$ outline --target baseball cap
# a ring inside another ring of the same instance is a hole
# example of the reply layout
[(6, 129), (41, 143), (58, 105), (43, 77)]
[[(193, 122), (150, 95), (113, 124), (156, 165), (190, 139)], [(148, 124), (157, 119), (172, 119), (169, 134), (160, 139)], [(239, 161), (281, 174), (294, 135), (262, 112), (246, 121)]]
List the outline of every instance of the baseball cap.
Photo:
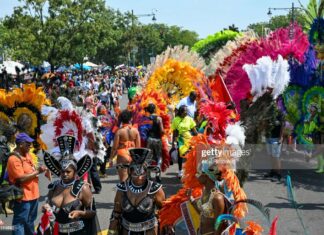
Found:
[(16, 143), (26, 142), (30, 143), (34, 142), (34, 139), (33, 139), (28, 135), (25, 133), (19, 133), (16, 137)]

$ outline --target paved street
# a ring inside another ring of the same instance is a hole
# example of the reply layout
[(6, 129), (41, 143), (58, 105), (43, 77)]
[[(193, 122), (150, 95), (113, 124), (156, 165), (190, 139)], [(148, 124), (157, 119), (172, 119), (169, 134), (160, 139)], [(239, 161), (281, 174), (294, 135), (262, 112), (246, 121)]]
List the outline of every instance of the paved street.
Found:
[[(279, 230), (278, 234), (282, 235), (297, 234), (304, 234), (300, 223), (297, 216), (296, 212), (289, 203), (287, 199), (287, 192), (284, 180), (280, 183), (269, 182), (271, 180), (264, 180), (262, 176), (265, 171), (255, 171), (250, 174), (247, 183), (243, 186), (249, 198), (261, 201), (266, 206), (270, 208), (271, 216), (272, 220), (277, 214), (279, 217), (279, 222), (278, 226)], [(310, 235), (322, 235), (324, 230), (324, 225), (323, 221), (324, 215), (324, 174), (320, 175), (313, 173), (314, 161), (307, 163), (301, 158), (299, 162), (309, 168), (305, 170), (295, 170), (290, 172), (294, 187), (296, 200), (300, 207), (300, 213), (302, 217)], [(103, 188), (100, 195), (95, 195), (97, 206), (97, 211), (100, 224), (102, 230), (107, 229), (110, 215), (113, 207), (113, 203), (115, 192), (115, 186), (118, 181), (115, 169), (108, 169), (108, 178), (102, 179)], [(181, 186), (180, 182), (177, 177), (177, 165), (172, 165), (167, 172), (163, 174), (162, 179), (167, 196), (174, 194)], [(48, 181), (42, 175), (40, 178), (40, 188), (41, 192), (40, 205), (44, 203), (47, 191), (47, 187)], [(254, 218), (261, 218), (260, 213), (251, 208), (249, 215)], [(12, 220), (12, 216), (4, 219), (6, 224), (10, 224)], [(123, 100), (122, 107), (126, 106), (126, 100)], [(282, 160), (288, 161), (289, 157), (285, 156)], [(5, 215), (1, 215), (2, 220)]]

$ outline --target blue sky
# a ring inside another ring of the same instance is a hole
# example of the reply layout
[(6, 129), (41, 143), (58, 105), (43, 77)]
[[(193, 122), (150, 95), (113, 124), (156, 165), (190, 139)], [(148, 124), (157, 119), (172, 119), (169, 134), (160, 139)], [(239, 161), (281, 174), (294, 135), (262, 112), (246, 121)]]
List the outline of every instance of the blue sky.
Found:
[[(164, 23), (170, 25), (177, 25), (183, 28), (195, 31), (203, 38), (220, 30), (232, 24), (234, 24), (241, 29), (244, 29), (251, 23), (270, 20), (267, 13), (269, 7), (275, 8), (290, 7), (293, 1), (295, 6), (299, 6), (298, 0), (286, 0), (106, 0), (106, 5), (123, 12), (133, 10), (135, 15), (146, 14), (150, 14), (153, 8), (157, 10), (156, 15), (157, 23)], [(0, 0), (0, 17), (13, 13), (13, 7), (19, 4), (18, 0)], [(139, 20), (143, 23), (152, 23), (151, 17), (141, 17)], [(287, 14), (287, 11), (273, 11), (273, 15)], [(301, 0), (302, 4), (306, 5), (310, 0)]]

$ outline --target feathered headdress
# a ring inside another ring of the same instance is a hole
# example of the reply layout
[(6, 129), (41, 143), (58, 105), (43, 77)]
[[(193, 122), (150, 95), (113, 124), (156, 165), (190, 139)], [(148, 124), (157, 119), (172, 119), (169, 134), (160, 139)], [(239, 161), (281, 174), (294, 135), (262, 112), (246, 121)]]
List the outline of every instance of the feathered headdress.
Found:
[(60, 168), (65, 167), (74, 161), (77, 167), (77, 172), (80, 177), (91, 167), (92, 162), (93, 152), (87, 147), (90, 139), (87, 135), (87, 131), (91, 131), (91, 122), (87, 116), (82, 118), (74, 108), (71, 102), (66, 97), (59, 97), (58, 101), (61, 105), (61, 109), (57, 109), (52, 107), (44, 106), (42, 110), (43, 114), (48, 116), (47, 123), (41, 127), (42, 133), (40, 137), (47, 147), (47, 152), (44, 153), (44, 157), (45, 163), (54, 174), (59, 175), (60, 173)]
[(40, 130), (40, 122), (46, 120), (46, 116), (41, 114), (41, 109), (42, 105), (49, 105), (50, 101), (46, 97), (46, 95), (41, 87), (36, 88), (35, 84), (26, 84), (21, 88), (16, 88), (9, 92), (7, 92), (4, 90), (0, 90), (0, 119), (8, 123), (12, 121), (16, 126), (18, 131), (27, 133), (28, 135), (37, 140), (42, 148), (42, 143), (39, 138)]
[(191, 50), (186, 46), (176, 46), (172, 48), (170, 47), (169, 47), (162, 53), (156, 57), (154, 64), (150, 64), (147, 69), (147, 72), (145, 78), (145, 82), (149, 80), (155, 71), (159, 68), (163, 67), (169, 59), (176, 60), (176, 61), (189, 64), (194, 68), (198, 70), (203, 71), (206, 69), (206, 65), (204, 59), (199, 56), (199, 54)]

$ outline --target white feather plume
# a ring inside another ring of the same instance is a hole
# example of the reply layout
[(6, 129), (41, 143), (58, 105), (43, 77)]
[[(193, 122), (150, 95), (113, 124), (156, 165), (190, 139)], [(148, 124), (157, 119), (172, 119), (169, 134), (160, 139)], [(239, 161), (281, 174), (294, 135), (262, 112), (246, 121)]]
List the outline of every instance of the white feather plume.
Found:
[(226, 143), (232, 145), (239, 145), (243, 147), (245, 143), (245, 137), (246, 139), (244, 127), (242, 126), (240, 122), (238, 122), (234, 124), (230, 124), (227, 126), (225, 131), (227, 136), (226, 139)]
[(63, 96), (57, 98), (57, 99), (61, 106), (61, 109), (64, 110), (73, 110), (73, 106), (70, 100), (65, 97), (61, 97)]
[(50, 106), (43, 105), (41, 109), (41, 114), (45, 116), (52, 116), (57, 115), (55, 114), (59, 111), (55, 108)]
[(53, 121), (50, 122), (48, 121), (49, 122), (41, 126), (41, 131), (40, 138), (42, 141), (47, 147), (47, 148), (49, 151), (55, 147), (55, 128), (53, 124)]
[(277, 65), (277, 69), (275, 75), (273, 76), (274, 80), (274, 84), (273, 89), (274, 87), (272, 94), (274, 98), (276, 98), (280, 95), (282, 94), (289, 84), (290, 80), (289, 65), (287, 60), (283, 59), (284, 58), (280, 55), (278, 56)]
[(256, 65), (252, 64), (247, 64), (243, 65), (243, 69), (245, 70), (248, 75), (251, 85), (251, 93), (254, 97), (254, 102), (258, 98), (262, 96), (266, 92), (268, 88), (273, 88), (272, 95), (275, 99), (281, 94), (282, 94), (285, 89), (288, 85), (290, 80), (290, 75), (288, 69), (289, 69), (289, 65), (287, 60), (283, 59), (281, 55), (279, 55), (277, 60), (273, 61), (269, 56), (263, 56), (257, 60)]

